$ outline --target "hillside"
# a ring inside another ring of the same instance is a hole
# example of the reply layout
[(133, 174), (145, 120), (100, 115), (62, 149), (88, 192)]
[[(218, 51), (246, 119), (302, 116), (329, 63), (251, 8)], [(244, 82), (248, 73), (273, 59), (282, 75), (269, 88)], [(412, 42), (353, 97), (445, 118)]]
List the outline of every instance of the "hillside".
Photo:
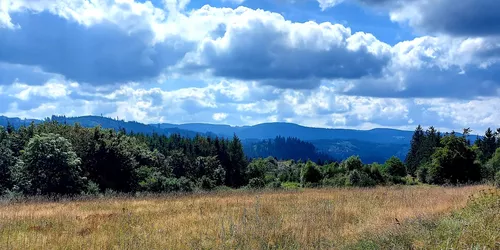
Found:
[[(88, 116), (74, 117), (54, 116), (50, 119), (63, 123), (71, 124), (78, 123), (85, 127), (91, 127), (99, 125), (105, 128), (111, 128), (116, 130), (123, 129), (129, 132), (150, 134), (155, 133), (165, 135), (178, 134), (191, 138), (198, 134), (214, 137), (216, 136), (230, 138), (235, 134), (242, 139), (247, 155), (259, 155), (249, 149), (265, 140), (272, 139), (278, 136), (295, 138), (312, 144), (320, 154), (325, 153), (335, 159), (340, 160), (352, 155), (359, 155), (364, 162), (379, 162), (393, 155), (403, 159), (409, 147), (409, 143), (413, 132), (391, 129), (354, 130), (350, 129), (332, 129), (307, 127), (290, 123), (265, 123), (252, 126), (235, 126), (197, 123), (183, 124), (144, 124), (132, 121), (128, 122), (99, 116)], [(23, 125), (29, 125), (32, 121), (37, 123), (43, 120), (11, 118), (0, 116), (0, 126), (5, 126), (9, 123), (17, 127)]]
[(161, 128), (179, 128), (204, 133), (209, 131), (224, 136), (232, 136), (235, 132), (241, 139), (270, 139), (279, 135), (285, 137), (295, 137), (306, 141), (330, 139), (356, 140), (380, 143), (398, 143), (405, 144), (410, 142), (413, 131), (407, 131), (391, 129), (385, 129), (381, 128), (369, 130), (339, 129), (305, 127), (297, 124), (277, 122), (275, 123), (264, 123), (251, 126), (236, 126), (209, 124), (192, 123), (188, 124), (163, 124), (155, 125)]

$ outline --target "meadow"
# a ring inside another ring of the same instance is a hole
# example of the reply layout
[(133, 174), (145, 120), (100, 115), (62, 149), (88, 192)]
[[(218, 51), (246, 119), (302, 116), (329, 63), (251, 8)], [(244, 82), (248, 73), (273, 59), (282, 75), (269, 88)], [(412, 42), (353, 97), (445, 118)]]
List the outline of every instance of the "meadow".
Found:
[(440, 187), (420, 185), (416, 186), (398, 186), (367, 188), (345, 188), (255, 191), (227, 191), (146, 197), (107, 197), (53, 202), (45, 201), (3, 202), (0, 206), (0, 249), (412, 249), (498, 249), (500, 240), (500, 192), (489, 186)]

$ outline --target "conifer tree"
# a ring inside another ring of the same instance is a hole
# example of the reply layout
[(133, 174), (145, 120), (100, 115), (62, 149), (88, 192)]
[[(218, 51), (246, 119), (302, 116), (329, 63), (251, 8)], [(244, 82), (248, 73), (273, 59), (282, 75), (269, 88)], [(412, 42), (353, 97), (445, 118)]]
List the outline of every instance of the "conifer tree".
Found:
[(418, 168), (421, 162), (422, 144), (423, 146), (425, 136), (422, 128), (419, 124), (412, 137), (410, 148), (410, 149), (405, 159), (405, 164), (407, 168), (407, 172), (412, 175), (414, 176), (417, 168)]

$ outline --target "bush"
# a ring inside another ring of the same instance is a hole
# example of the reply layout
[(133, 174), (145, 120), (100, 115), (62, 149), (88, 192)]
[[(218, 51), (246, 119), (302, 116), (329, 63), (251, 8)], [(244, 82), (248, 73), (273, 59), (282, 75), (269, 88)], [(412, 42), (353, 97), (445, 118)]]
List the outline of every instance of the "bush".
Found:
[(496, 173), (495, 176), (495, 186), (498, 188), (500, 188), (500, 171)]
[(417, 177), (418, 181), (422, 183), (426, 183), (428, 182), (427, 177), (428, 179), (428, 169), (427, 165), (426, 165), (419, 167), (417, 170)]
[(87, 185), (85, 194), (90, 195), (98, 195), (100, 193), (100, 189), (98, 185), (95, 182), (89, 181)]
[(193, 183), (186, 178), (185, 177), (182, 177), (178, 178), (165, 178), (163, 182), (163, 190), (167, 192), (189, 192), (193, 191), (194, 187), (193, 188)]
[(359, 170), (363, 168), (363, 164), (359, 156), (350, 156), (350, 157), (343, 161), (342, 162), (340, 165), (340, 167), (345, 169), (349, 171), (355, 170)]
[(370, 178), (365, 172), (357, 170), (352, 170), (354, 171), (351, 171), (348, 177), (348, 183), (350, 186), (365, 187), (372, 186), (376, 185), (375, 181)]
[(408, 175), (409, 176), (406, 176), (402, 178), (401, 177), (402, 184), (411, 185), (417, 185), (418, 183), (417, 179), (413, 177)]
[(322, 175), (320, 171), (316, 166), (315, 164), (310, 161), (308, 161), (302, 171), (302, 182), (304, 185), (313, 186), (321, 181), (322, 177)]
[(391, 176), (404, 177), (406, 174), (406, 169), (403, 162), (398, 158), (394, 156), (393, 156), (385, 162), (383, 169), (385, 173), (390, 175)]
[(274, 189), (278, 189), (281, 188), (281, 181), (280, 183), (279, 179), (276, 179), (272, 181), (267, 184), (266, 187)]
[(205, 176), (202, 176), (200, 181), (199, 182), (199, 187), (202, 189), (206, 190), (210, 190), (214, 189), (216, 185), (215, 181), (211, 179), (204, 175)]
[(265, 183), (263, 179), (259, 178), (253, 178), (249, 180), (248, 188), (249, 187), (255, 189), (259, 189), (264, 187), (265, 185)]
[(322, 184), (323, 186), (330, 187), (345, 187), (348, 182), (347, 176), (343, 174), (339, 174), (332, 178), (323, 179)]
[(282, 184), (281, 182), (281, 187), (285, 189), (299, 189), (300, 187), (300, 183), (296, 182), (283, 182)]

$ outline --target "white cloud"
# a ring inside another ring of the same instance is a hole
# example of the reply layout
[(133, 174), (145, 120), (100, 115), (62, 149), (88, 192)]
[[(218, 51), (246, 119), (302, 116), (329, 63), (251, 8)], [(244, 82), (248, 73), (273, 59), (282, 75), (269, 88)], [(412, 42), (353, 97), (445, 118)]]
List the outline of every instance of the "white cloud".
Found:
[(345, 1), (343, 0), (317, 0), (321, 9), (323, 11), (327, 9), (335, 6)]
[[(199, 44), (196, 50), (187, 54), (180, 66), (180, 70), (186, 73), (193, 73), (206, 72), (215, 76), (243, 80), (255, 80), (264, 85), (278, 86), (284, 88), (305, 89), (318, 87), (322, 79), (351, 78), (378, 75), (389, 59), (390, 51), (390, 46), (377, 40), (373, 35), (359, 32), (352, 34), (350, 29), (339, 24), (310, 22), (302, 23), (291, 22), (279, 14), (261, 10), (254, 10), (244, 7), (239, 7), (235, 9), (219, 9), (205, 6), (201, 11), (192, 12), (188, 18), (198, 20), (198, 15), (209, 16), (221, 21), (217, 25), (223, 29), (219, 36), (215, 35), (207, 37)], [(226, 17), (223, 22), (220, 16)], [(216, 25), (211, 23), (212, 28)]]
[[(289, 121), (311, 126), (364, 128), (379, 127), (407, 128), (419, 123), (457, 129), (466, 124), (479, 129), (493, 124), (500, 119), (493, 111), (497, 109), (500, 81), (500, 40), (488, 30), (462, 37), (451, 29), (434, 29), (431, 36), (423, 36), (391, 46), (364, 32), (352, 32), (349, 27), (335, 23), (294, 22), (277, 13), (246, 8), (215, 8), (207, 5), (195, 10), (186, 10), (189, 1), (164, 1), (164, 6), (155, 6), (149, 1), (141, 3), (130, 0), (56, 1), (6, 0), (0, 2), (0, 34), (1, 38), (0, 69), (0, 114), (40, 118), (54, 114), (78, 115), (98, 114), (149, 123), (162, 122), (176, 123), (218, 121), (238, 125), (275, 121)], [(412, 9), (421, 10), (421, 0), (415, 0), (403, 8), (391, 4), (391, 0), (384, 0), (383, 8), (389, 8), (394, 21), (407, 22), (418, 29), (426, 29), (427, 13), (401, 15)], [(196, 78), (200, 85), (169, 87), (172, 77), (186, 82)], [(330, 7), (342, 1), (322, 0), (322, 8)], [(441, 5), (449, 0), (438, 0)], [(371, 0), (358, 0), (367, 3)]]
[(213, 120), (217, 121), (221, 121), (226, 119), (228, 115), (229, 114), (223, 113), (214, 113), (212, 117), (213, 119)]

